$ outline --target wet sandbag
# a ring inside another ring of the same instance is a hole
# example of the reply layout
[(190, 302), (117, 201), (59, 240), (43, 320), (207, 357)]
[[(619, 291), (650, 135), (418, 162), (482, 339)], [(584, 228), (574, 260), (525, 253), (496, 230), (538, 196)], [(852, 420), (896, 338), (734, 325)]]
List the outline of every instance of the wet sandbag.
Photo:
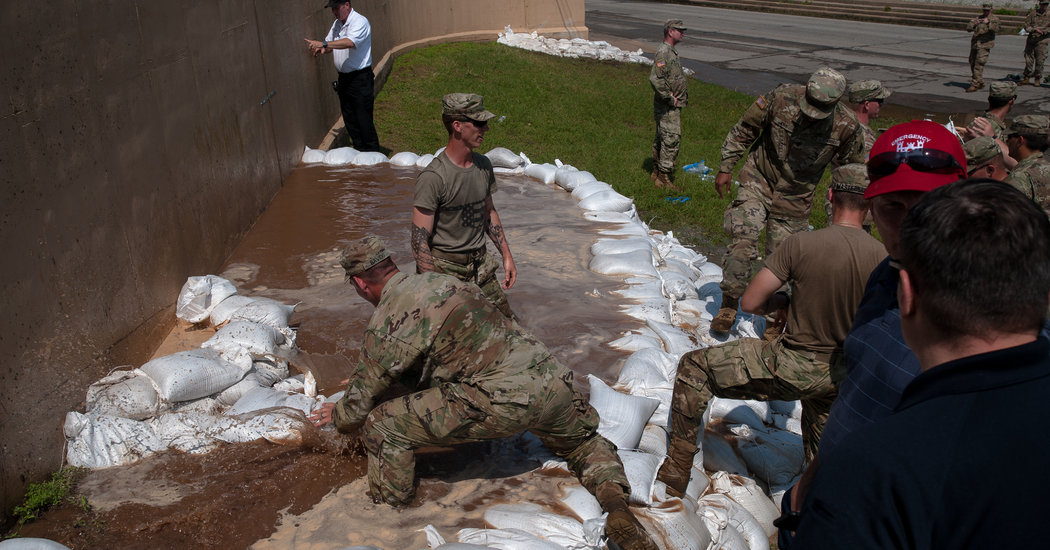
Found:
[[(636, 217), (636, 213), (632, 205), (628, 222), (622, 224), (618, 227), (610, 229), (601, 229), (598, 234), (605, 236), (623, 236), (628, 237), (633, 236), (648, 237), (650, 232), (649, 228)], [(587, 211), (584, 215), (586, 219), (599, 221), (598, 220), (614, 217), (618, 215), (623, 215), (628, 213), (620, 213), (608, 212), (600, 213)]]
[(484, 154), (492, 164), (494, 168), (503, 168), (514, 169), (518, 168), (524, 163), (524, 159), (507, 148), (501, 147), (496, 147)]
[(708, 327), (713, 318), (707, 301), (698, 299), (691, 299), (677, 300), (671, 300), (671, 324), (678, 326), (692, 326), (697, 327), (706, 324)]
[(249, 391), (242, 397), (225, 413), (229, 416), (234, 416), (279, 407), (285, 407), (300, 411), (307, 416), (324, 400), (302, 394), (283, 391), (275, 388), (261, 387)]
[(416, 166), (421, 168), (425, 168), (435, 159), (435, 155), (431, 154), (424, 154), (419, 156), (419, 157), (416, 161)]
[(697, 278), (696, 283), (698, 287), (706, 283), (718, 283), (722, 281), (723, 277), (723, 271), (719, 266), (711, 262), (705, 262), (698, 267), (700, 273)]
[(486, 522), (497, 529), (506, 529), (525, 532), (567, 548), (581, 548), (598, 546), (600, 533), (593, 540), (589, 540), (580, 521), (550, 512), (535, 503), (521, 503), (519, 504), (498, 504), (490, 507), (485, 511), (483, 516)]
[(649, 320), (646, 325), (660, 337), (664, 344), (664, 351), (675, 356), (680, 356), (695, 349), (699, 349), (701, 346), (695, 334), (686, 331), (670, 324)]
[(155, 416), (161, 408), (162, 402), (153, 382), (148, 375), (138, 369), (114, 372), (94, 383), (87, 389), (86, 408), (89, 413), (96, 415), (107, 415), (139, 420), (143, 420)]
[(584, 218), (590, 221), (604, 223), (629, 224), (634, 224), (638, 222), (636, 209), (633, 206), (628, 212), (610, 212), (588, 211), (584, 211)]
[(102, 468), (132, 463), (167, 448), (164, 442), (158, 437), (149, 424), (145, 422), (107, 415), (89, 416), (73, 411), (67, 413), (63, 429), (67, 444), (66, 461), (73, 466), (91, 468)]
[(215, 449), (219, 444), (214, 435), (217, 418), (209, 414), (187, 411), (181, 411), (160, 415), (149, 422), (157, 435), (165, 444), (169, 448), (191, 454), (205, 454)]
[(655, 400), (626, 394), (615, 391), (594, 375), (587, 376), (590, 387), (590, 403), (599, 414), (598, 432), (620, 449), (636, 449), (643, 431), (649, 419), (660, 403)]
[(657, 473), (665, 457), (634, 450), (617, 449), (617, 451), (622, 463), (631, 488), (631, 493), (628, 501), (638, 504), (647, 506), (652, 504), (655, 496), (663, 497), (665, 495), (655, 495), (655, 489)]
[(619, 310), (631, 317), (639, 320), (647, 322), (651, 320), (663, 323), (671, 323), (671, 316), (670, 303), (666, 298), (661, 297), (642, 300), (636, 300), (637, 303), (620, 306)]
[(642, 452), (659, 456), (666, 456), (669, 443), (667, 429), (651, 422), (645, 427), (637, 449)]
[(305, 164), (320, 164), (324, 162), (325, 156), (325, 151), (305, 147), (304, 153), (301, 160)]
[(574, 188), (571, 193), (574, 198), (579, 201), (596, 193), (604, 191), (609, 191), (613, 190), (613, 187), (607, 183), (594, 180), (581, 183)]
[(539, 164), (535, 163), (525, 167), (525, 175), (538, 180), (546, 184), (550, 184), (554, 183), (557, 167), (551, 164)]
[(633, 206), (633, 199), (620, 194), (615, 191), (609, 190), (595, 193), (581, 200), (578, 204), (580, 208), (590, 211), (625, 212), (629, 211)]
[(250, 363), (245, 366), (232, 363), (222, 358), (216, 350), (208, 349), (199, 349), (180, 352), (154, 359), (142, 366), (140, 370), (153, 381), (161, 398), (169, 402), (187, 401), (207, 396), (221, 391), (239, 381), (250, 370)]
[(711, 480), (704, 468), (704, 461), (702, 448), (698, 448), (698, 452), (694, 454), (689, 481), (685, 491), (685, 496), (692, 501), (696, 501), (707, 491), (711, 484)]
[[(763, 537), (768, 537), (776, 532), (776, 527), (772, 523), (780, 514), (779, 510), (754, 480), (746, 477), (733, 475), (726, 472), (717, 472), (711, 478), (711, 488), (713, 492), (726, 495), (746, 510), (757, 522), (760, 526)], [(741, 531), (747, 539), (748, 533)]]
[(648, 348), (658, 348), (662, 349), (662, 341), (650, 332), (649, 336), (639, 331), (631, 331), (626, 333), (622, 337), (608, 343), (609, 346), (620, 351), (633, 352)]
[(587, 489), (580, 485), (570, 485), (566, 484), (561, 487), (562, 493), (558, 500), (575, 514), (582, 523), (588, 520), (601, 518), (604, 512), (601, 507), (595, 496), (590, 493)]
[(673, 389), (677, 367), (677, 360), (674, 356), (656, 348), (646, 348), (635, 352), (626, 359), (618, 377), (617, 384), (630, 389), (636, 388)]
[(419, 157), (416, 153), (405, 151), (393, 155), (390, 159), (390, 164), (394, 166), (403, 167), (410, 167), (415, 166)]
[(641, 250), (652, 252), (653, 248), (652, 242), (646, 237), (632, 237), (623, 239), (605, 238), (597, 240), (591, 247), (590, 250), (593, 255), (626, 253)]
[[(271, 326), (248, 321), (231, 321), (217, 331), (214, 335), (201, 345), (202, 348), (213, 349), (221, 353), (227, 358), (236, 357), (245, 353), (254, 358), (276, 358), (279, 349), (291, 349), (291, 345), (286, 345), (287, 336), (294, 333)], [(244, 368), (244, 374), (251, 367), (249, 365)]]
[(351, 164), (359, 153), (361, 152), (351, 147), (343, 147), (330, 150), (325, 154), (324, 163), (327, 165), (347, 165)]
[(626, 281), (629, 286), (624, 289), (613, 290), (612, 293), (621, 297), (632, 300), (644, 300), (663, 297), (662, 282), (659, 278), (643, 277), (631, 277)]
[(769, 540), (764, 538), (763, 530), (756, 520), (744, 508), (727, 496), (722, 494), (711, 494), (701, 498), (698, 503), (699, 507), (698, 514), (707, 528), (712, 540), (712, 547), (722, 550), (769, 550)]
[(653, 506), (635, 509), (634, 513), (638, 519), (654, 537), (662, 543), (664, 548), (678, 550), (707, 550), (711, 541), (711, 536), (702, 520), (696, 513), (695, 505), (676, 498), (667, 500)]
[(207, 319), (212, 309), (228, 297), (236, 294), (238, 289), (229, 281), (216, 275), (190, 276), (182, 287), (176, 303), (176, 314), (177, 318), (193, 323), (199, 323)]
[(721, 435), (706, 429), (702, 434), (703, 438), (703, 467), (709, 471), (723, 471), (744, 476), (749, 473), (746, 465), (733, 443)]
[(580, 186), (588, 183), (597, 181), (594, 175), (590, 172), (573, 169), (559, 169), (556, 174), (555, 182), (561, 187), (567, 191), (572, 192)]
[(238, 295), (234, 295), (228, 297), (212, 308), (209, 315), (209, 321), (213, 327), (219, 327), (228, 322), (234, 313), (242, 307), (249, 304), (255, 300), (255, 297)]
[(781, 486), (787, 484), (801, 473), (804, 465), (804, 452), (801, 436), (777, 429), (758, 430), (746, 425), (741, 425), (730, 429), (738, 437), (737, 447), (749, 470), (756, 477), (764, 481), (770, 486)]
[(236, 417), (223, 417), (221, 421), (222, 429), (217, 431), (215, 435), (216, 439), (230, 443), (242, 443), (260, 440), (265, 440), (278, 445), (298, 446), (303, 444), (303, 432), (314, 429), (299, 410), (284, 408), (263, 411), (258, 413), (250, 413)]
[(691, 277), (689, 277), (676, 270), (672, 269), (663, 268), (658, 270), (662, 281), (663, 295), (668, 298), (672, 298), (676, 300), (698, 299), (699, 295)]
[(659, 273), (653, 264), (653, 256), (651, 251), (640, 250), (617, 254), (608, 254), (594, 255), (589, 264), (590, 270), (600, 274), (609, 275), (619, 275), (642, 276), (659, 278)]
[(459, 542), (478, 545), (491, 548), (497, 548), (503, 550), (565, 550), (564, 546), (537, 537), (525, 531), (509, 529), (489, 529), (467, 528), (460, 530), (457, 534)]
[(372, 166), (390, 162), (389, 158), (384, 154), (380, 152), (362, 152), (354, 156), (352, 163), (355, 166)]
[(296, 305), (288, 305), (273, 299), (262, 297), (257, 297), (236, 310), (230, 316), (229, 321), (248, 321), (270, 326), (276, 328), (288, 328), (289, 320), (294, 311)]

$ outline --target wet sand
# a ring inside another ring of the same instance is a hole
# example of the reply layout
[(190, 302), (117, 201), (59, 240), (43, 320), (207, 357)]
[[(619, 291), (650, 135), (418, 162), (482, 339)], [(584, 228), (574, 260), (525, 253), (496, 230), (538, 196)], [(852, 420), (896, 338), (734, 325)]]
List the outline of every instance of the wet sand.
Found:
[[(90, 472), (81, 484), (81, 491), (95, 508), (90, 512), (67, 503), (21, 529), (21, 535), (51, 538), (73, 548), (249, 548), (331, 548), (370, 543), (390, 550), (426, 547), (426, 537), (418, 530), (431, 523), (451, 542), (460, 527), (485, 527), (480, 515), (492, 503), (536, 501), (555, 504), (561, 485), (578, 483), (564, 472), (535, 472), (534, 441), (522, 437), (419, 453), (419, 507), (400, 511), (372, 504), (366, 495), (363, 455), (336, 433), (308, 433), (304, 447), (282, 447), (268, 443), (229, 445), (202, 457), (166, 451), (133, 465)], [(418, 168), (374, 167), (299, 167), (228, 260), (221, 274), (236, 283), (241, 294), (271, 297), (298, 306), (292, 320), (300, 349), (315, 355), (319, 392), (333, 394), (357, 355), (361, 335), (373, 308), (344, 283), (337, 256), (345, 242), (373, 232), (385, 241), (402, 271), (415, 271), (408, 242), (413, 184)], [(521, 323), (548, 345), (554, 355), (577, 373), (577, 386), (590, 372), (612, 383), (627, 355), (604, 344), (643, 324), (617, 311), (625, 301), (610, 292), (623, 286), (622, 280), (589, 272), (590, 246), (608, 225), (587, 221), (569, 193), (523, 176), (500, 176), (495, 202), (504, 224), (519, 273), (517, 284), (506, 293)], [(158, 356), (198, 346), (213, 330), (179, 324), (158, 351)]]

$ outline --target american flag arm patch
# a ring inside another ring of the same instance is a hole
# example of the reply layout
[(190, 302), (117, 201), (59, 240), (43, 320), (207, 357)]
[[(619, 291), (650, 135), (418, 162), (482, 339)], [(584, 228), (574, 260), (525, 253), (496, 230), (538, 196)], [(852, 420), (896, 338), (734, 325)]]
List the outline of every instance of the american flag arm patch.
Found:
[(755, 103), (760, 109), (764, 110), (767, 106), (768, 104), (764, 96), (760, 95), (756, 100)]
[(655, 63), (658, 68), (663, 68), (666, 64), (666, 62), (664, 61), (659, 61)]

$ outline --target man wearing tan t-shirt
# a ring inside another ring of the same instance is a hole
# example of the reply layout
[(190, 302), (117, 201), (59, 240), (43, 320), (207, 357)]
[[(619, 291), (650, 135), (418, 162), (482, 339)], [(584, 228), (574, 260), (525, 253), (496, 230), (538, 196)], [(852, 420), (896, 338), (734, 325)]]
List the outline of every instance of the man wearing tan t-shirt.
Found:
[[(698, 439), (702, 432), (704, 412), (711, 397), (766, 400), (802, 400), (803, 443), (808, 461), (812, 459), (836, 391), (831, 368), (832, 357), (840, 352), (871, 271), (887, 256), (884, 246), (860, 228), (869, 204), (862, 198), (868, 182), (864, 164), (848, 164), (835, 170), (829, 197), (834, 207), (832, 225), (819, 231), (794, 233), (780, 245), (746, 289), (740, 302), (744, 311), (756, 314), (777, 313), (778, 321), (786, 321), (786, 330), (771, 341), (745, 338), (686, 353), (679, 362), (672, 400), (670, 456), (661, 467), (658, 478), (667, 484), (669, 495), (681, 496), (687, 486)], [(777, 290), (788, 281), (795, 286), (792, 299)]]

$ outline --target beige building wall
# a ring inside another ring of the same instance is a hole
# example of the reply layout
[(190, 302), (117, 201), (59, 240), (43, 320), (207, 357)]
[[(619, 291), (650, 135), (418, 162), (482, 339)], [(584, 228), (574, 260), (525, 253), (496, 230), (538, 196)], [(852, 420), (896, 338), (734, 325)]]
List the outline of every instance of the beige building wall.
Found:
[[(317, 146), (338, 118), (338, 101), (328, 84), (336, 76), (330, 60), (307, 56), (302, 38), (324, 36), (333, 19), (321, 0), (252, 0), (91, 2), (60, 0), (46, 5), (7, 1), (0, 10), (1, 94), (5, 95), (0, 112), (0, 229), (4, 258), (0, 274), (0, 439), (0, 502), (5, 512), (20, 501), (26, 484), (43, 478), (62, 464), (65, 411), (83, 409), (86, 387), (117, 365), (141, 365), (174, 323), (173, 304), (187, 276), (215, 272), (295, 167), (305, 145)], [(455, 40), (490, 40), (505, 27), (562, 36), (586, 36), (583, 0), (357, 0), (353, 6), (371, 19), (374, 34), (373, 57), (382, 81), (397, 54), (416, 45)]]

